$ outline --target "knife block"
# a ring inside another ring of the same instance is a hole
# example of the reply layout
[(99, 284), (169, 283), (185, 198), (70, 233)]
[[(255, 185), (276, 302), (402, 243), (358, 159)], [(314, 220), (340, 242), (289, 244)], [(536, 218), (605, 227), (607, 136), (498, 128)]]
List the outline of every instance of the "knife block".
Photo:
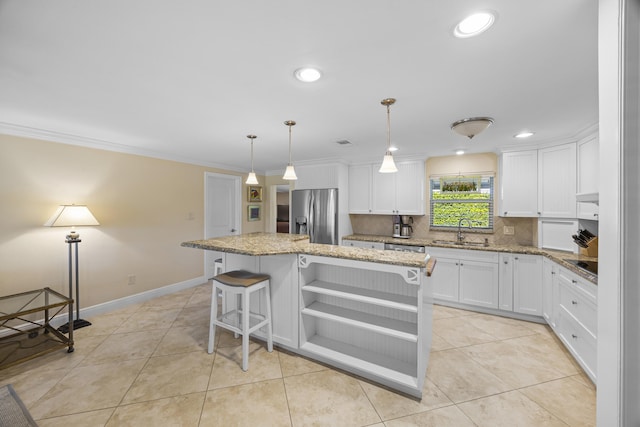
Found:
[(590, 240), (589, 240), (587, 244), (589, 246), (586, 248), (580, 248), (580, 254), (586, 256), (598, 258), (598, 239), (599, 238), (595, 237)]

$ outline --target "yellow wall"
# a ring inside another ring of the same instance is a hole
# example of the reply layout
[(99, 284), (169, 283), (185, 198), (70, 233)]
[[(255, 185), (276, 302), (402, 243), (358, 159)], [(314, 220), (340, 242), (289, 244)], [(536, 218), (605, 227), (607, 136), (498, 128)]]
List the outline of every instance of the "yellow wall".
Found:
[[(87, 204), (101, 226), (77, 228), (82, 241), (79, 245), (81, 301), (82, 308), (203, 276), (204, 255), (201, 250), (180, 247), (182, 241), (204, 238), (204, 175), (207, 171), (235, 175), (239, 173), (140, 156), (4, 135), (0, 135), (0, 296), (48, 286), (66, 295), (68, 291), (66, 228), (42, 227), (60, 204)], [(259, 221), (247, 222), (247, 190), (243, 183), (242, 194), (242, 232), (264, 231), (264, 217)], [(136, 285), (128, 285), (128, 275), (136, 275)], [(268, 204), (268, 196), (265, 192), (262, 205)], [(263, 183), (265, 177), (257, 177)]]

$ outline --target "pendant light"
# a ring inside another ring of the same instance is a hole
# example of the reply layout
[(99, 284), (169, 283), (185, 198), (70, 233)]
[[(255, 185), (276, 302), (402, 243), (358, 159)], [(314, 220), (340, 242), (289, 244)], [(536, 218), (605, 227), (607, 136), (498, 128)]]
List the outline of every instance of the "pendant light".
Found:
[(291, 127), (297, 123), (292, 120), (288, 120), (283, 123), (289, 127), (289, 162), (286, 168), (283, 178), (285, 180), (298, 180), (292, 163), (291, 136)]
[(390, 133), (390, 106), (396, 102), (396, 99), (392, 98), (386, 98), (381, 101), (381, 104), (386, 106), (387, 112), (387, 150), (384, 157), (382, 164), (379, 170), (380, 173), (394, 173), (398, 171), (393, 159), (391, 150)]
[(252, 185), (256, 185), (259, 183), (257, 179), (256, 175), (254, 171), (253, 156), (253, 144), (256, 137), (258, 136), (251, 134), (246, 136), (249, 138), (251, 143), (251, 171), (248, 176), (245, 182), (245, 184)]

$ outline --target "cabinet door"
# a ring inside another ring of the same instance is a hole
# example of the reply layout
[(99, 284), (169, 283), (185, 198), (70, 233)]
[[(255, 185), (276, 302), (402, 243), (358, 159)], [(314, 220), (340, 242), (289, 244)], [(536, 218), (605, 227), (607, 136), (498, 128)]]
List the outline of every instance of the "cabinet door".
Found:
[(582, 219), (598, 221), (599, 217), (599, 205), (591, 202), (577, 202), (577, 218)]
[(460, 262), (459, 285), (459, 301), (463, 303), (492, 308), (498, 308), (499, 296), (499, 269), (497, 263), (487, 263), (483, 262), (462, 260)]
[(499, 263), (500, 267), (499, 272), (499, 310), (513, 311), (513, 256), (509, 254), (500, 254), (500, 259)]
[(558, 300), (556, 296), (558, 284), (556, 278), (557, 272), (557, 268), (555, 263), (545, 258), (544, 257), (543, 262), (542, 284), (543, 282), (542, 293), (542, 314), (547, 323), (553, 328), (555, 329), (556, 325), (556, 321), (555, 306)]
[(354, 214), (366, 214), (371, 213), (371, 191), (372, 165), (367, 164), (365, 165), (355, 165), (349, 167), (349, 213)]
[(401, 214), (425, 215), (425, 182), (424, 161), (412, 161), (410, 162), (401, 162), (397, 164), (398, 170), (396, 177), (396, 205), (395, 209)]
[(599, 141), (597, 135), (593, 135), (578, 142), (577, 147), (577, 156), (578, 168), (577, 173), (578, 177), (577, 184), (577, 193), (598, 193), (599, 189), (598, 181), (599, 179)]
[(296, 166), (296, 173), (298, 178), (295, 182), (295, 189), (311, 189), (334, 188), (341, 188), (339, 166), (334, 164), (314, 164), (312, 165), (306, 165)]
[(431, 279), (433, 286), (433, 298), (437, 300), (445, 300), (458, 302), (459, 295), (458, 284), (459, 261), (456, 259), (437, 257), (437, 267), (433, 272)]
[(538, 191), (538, 154), (537, 150), (527, 150), (529, 151), (511, 152), (502, 154), (501, 159), (501, 177), (500, 184), (501, 188), (500, 197), (501, 204), (499, 212), (499, 216), (520, 217), (538, 217), (537, 203)]
[(519, 313), (540, 316), (542, 315), (542, 261), (540, 256), (534, 255), (522, 255), (518, 254), (513, 256), (514, 261), (513, 270), (513, 311)]
[(556, 218), (576, 218), (576, 143), (572, 143), (538, 150), (538, 210), (543, 217)]
[(372, 179), (372, 213), (377, 214), (392, 214), (396, 213), (396, 173), (379, 173), (373, 164)]

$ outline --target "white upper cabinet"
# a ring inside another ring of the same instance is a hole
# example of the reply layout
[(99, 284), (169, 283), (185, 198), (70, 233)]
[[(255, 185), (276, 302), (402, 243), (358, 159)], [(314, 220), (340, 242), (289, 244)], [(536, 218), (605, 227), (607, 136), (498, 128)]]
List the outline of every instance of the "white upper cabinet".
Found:
[(295, 182), (295, 189), (313, 189), (336, 188), (340, 188), (344, 185), (343, 176), (341, 172), (345, 165), (339, 164), (318, 164), (295, 166), (296, 174), (298, 178)]
[(562, 218), (576, 218), (576, 143), (570, 143), (538, 150), (538, 209), (541, 217)]
[(364, 165), (355, 165), (349, 167), (349, 213), (356, 214), (367, 214), (372, 213), (371, 198), (372, 194), (371, 189), (372, 164), (366, 164)]
[(423, 161), (415, 161), (411, 162), (402, 162), (397, 164), (398, 170), (396, 174), (396, 210), (402, 214), (407, 214), (424, 215), (425, 211), (425, 166)]
[(596, 133), (578, 142), (577, 147), (577, 215), (578, 219), (598, 220), (599, 208), (598, 204), (599, 194), (599, 188), (598, 184), (599, 176), (599, 141)]
[(597, 194), (599, 190), (598, 182), (599, 180), (599, 142), (597, 133), (581, 140), (577, 144), (577, 157), (578, 167), (577, 194)]
[(503, 153), (500, 161), (501, 178), (500, 207), (499, 216), (519, 217), (576, 218), (576, 143), (569, 143), (536, 150), (528, 150)]
[(398, 173), (378, 173), (379, 164), (353, 165), (349, 167), (349, 214), (388, 214), (425, 215), (425, 183), (424, 160), (417, 161), (404, 161), (395, 163), (398, 169)]
[(501, 159), (501, 177), (500, 208), (499, 215), (513, 217), (538, 217), (537, 203), (538, 185), (538, 150), (529, 150), (527, 151), (510, 152), (502, 154)]
[[(377, 169), (373, 166), (372, 175), (372, 193), (371, 197), (372, 203), (372, 212), (376, 214), (394, 214), (398, 213), (396, 207), (397, 174), (399, 173), (379, 173)], [(399, 168), (399, 164), (395, 166)]]

